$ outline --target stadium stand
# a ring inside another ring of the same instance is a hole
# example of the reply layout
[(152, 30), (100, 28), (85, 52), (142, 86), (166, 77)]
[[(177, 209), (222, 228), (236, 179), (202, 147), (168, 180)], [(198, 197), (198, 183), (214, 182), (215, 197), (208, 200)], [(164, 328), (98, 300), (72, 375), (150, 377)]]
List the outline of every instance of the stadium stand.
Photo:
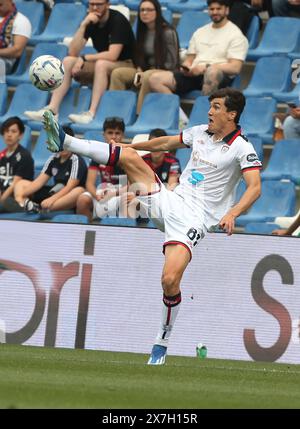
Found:
[[(287, 181), (288, 182), (280, 181), (267, 180), (262, 182), (262, 192), (260, 197), (246, 214), (239, 216), (236, 220), (236, 226), (244, 227), (248, 222), (273, 222), (276, 217), (281, 216), (290, 216), (294, 215), (296, 206), (296, 192), (294, 183)], [(245, 190), (245, 183), (243, 180), (239, 186), (237, 192), (237, 200)]]
[(192, 152), (191, 148), (184, 148), (182, 149), (178, 149), (176, 152), (176, 158), (179, 160), (182, 171), (186, 166), (188, 162)]
[(211, 20), (208, 14), (203, 12), (195, 11), (190, 11), (186, 10), (188, 11), (183, 12), (176, 27), (177, 32), (179, 40), (180, 48), (183, 49), (187, 49), (191, 38), (193, 34), (198, 28), (207, 24), (211, 22)]
[(0, 83), (0, 115), (3, 115), (6, 109), (8, 93), (7, 87), (6, 83)]
[(24, 111), (31, 109), (35, 110), (39, 110), (47, 104), (49, 94), (47, 92), (38, 90), (31, 84), (24, 83), (17, 86), (8, 109), (6, 113), (0, 117), (0, 123), (2, 123), (8, 118), (12, 116), (18, 116), (26, 123), (28, 122), (28, 118), (24, 115)]
[[(66, 124), (70, 122), (68, 115), (71, 113), (78, 113), (87, 110), (89, 106), (91, 97), (91, 89), (87, 87), (81, 87), (77, 88), (75, 87), (71, 87), (64, 98), (61, 105), (59, 115), (59, 120), (60, 124)], [(28, 124), (34, 131), (38, 131), (42, 129), (42, 123), (39, 121), (35, 121), (29, 120)]]
[(46, 133), (43, 129), (40, 133), (33, 150), (32, 151), (32, 156), (34, 160), (35, 173), (35, 177), (37, 177), (40, 173), (44, 165), (47, 160), (51, 155), (52, 154), (48, 151), (46, 143), (47, 139)]
[(287, 179), (293, 181), (296, 185), (300, 185), (300, 170), (299, 166), (300, 156), (300, 140), (282, 140), (276, 142), (273, 148), (268, 164), (266, 168), (261, 175), (263, 180), (278, 180)]
[(280, 17), (271, 17), (267, 23), (261, 40), (257, 48), (248, 50), (247, 61), (254, 61), (261, 57), (278, 55), (279, 54), (287, 54), (293, 51), (299, 50), (300, 36), (300, 21), (298, 18)]
[(270, 57), (262, 57), (257, 62), (249, 84), (243, 92), (246, 97), (263, 97), (272, 96), (274, 92), (288, 91), (291, 86), (291, 61), (288, 57), (282, 56), (274, 56)]
[(187, 1), (177, 2), (169, 2), (168, 7), (172, 12), (179, 13), (183, 13), (186, 11), (201, 11), (207, 8), (207, 4), (205, 0), (185, 0)]
[[(299, 100), (300, 90), (300, 79), (298, 82), (291, 91), (274, 92), (273, 95), (274, 98), (279, 102), (288, 102), (292, 101)], [(299, 57), (300, 59), (300, 55), (299, 53)]]
[(271, 234), (273, 230), (280, 228), (276, 223), (261, 223), (251, 222), (247, 224), (244, 229), (244, 232), (250, 234)]
[[(32, 27), (32, 36), (37, 36), (41, 34), (45, 26), (45, 17), (44, 8), (43, 4), (35, 1), (17, 1), (17, 9), (22, 13), (30, 20)], [(29, 46), (31, 43), (31, 38), (29, 41)]]
[(274, 122), (274, 114), (276, 111), (276, 102), (273, 98), (253, 97), (248, 97), (246, 100), (246, 105), (244, 111), (241, 116), (240, 123), (242, 130), (245, 135), (257, 136), (261, 137), (265, 144), (273, 144)]
[(137, 101), (136, 93), (132, 91), (113, 91), (107, 90), (101, 98), (94, 120), (88, 124), (72, 124), (71, 127), (75, 132), (79, 133), (83, 133), (89, 130), (102, 130), (103, 123), (105, 118), (114, 116), (122, 118), (126, 126), (133, 123), (135, 119), (136, 115), (136, 99)]
[(131, 138), (136, 134), (140, 134), (149, 133), (154, 128), (162, 128), (169, 134), (178, 133), (179, 109), (180, 101), (178, 95), (174, 94), (169, 94), (151, 93), (146, 95), (145, 99), (143, 103), (141, 112), (136, 122), (130, 126), (126, 126), (125, 135)]
[[(86, 14), (86, 6), (82, 4), (78, 3), (69, 3), (65, 4), (61, 3), (62, 4), (55, 4), (52, 10), (48, 21), (44, 30), (41, 34), (37, 35), (33, 35), (30, 40), (30, 43), (35, 45), (35, 44), (43, 42), (48, 42), (57, 43), (62, 42), (65, 37), (73, 36)], [(66, 19), (66, 17), (72, 17), (72, 19)]]
[(88, 223), (88, 219), (86, 216), (77, 214), (57, 214), (50, 219), (51, 222), (66, 223), (71, 223), (86, 224)]

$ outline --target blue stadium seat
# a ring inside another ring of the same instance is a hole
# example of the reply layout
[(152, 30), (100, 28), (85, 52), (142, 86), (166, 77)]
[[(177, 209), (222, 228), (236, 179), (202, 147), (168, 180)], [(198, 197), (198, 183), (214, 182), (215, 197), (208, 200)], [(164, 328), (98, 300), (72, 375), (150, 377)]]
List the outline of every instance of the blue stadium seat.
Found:
[(35, 177), (40, 173), (45, 163), (52, 155), (47, 148), (46, 142), (47, 140), (47, 136), (45, 130), (42, 130), (40, 133), (35, 145), (32, 151), (32, 156), (34, 160), (35, 172)]
[[(30, 151), (31, 151), (31, 130), (29, 126), (25, 125), (25, 130), (22, 138), (20, 142), (21, 145)], [(0, 151), (1, 151), (6, 148), (3, 140), (3, 136), (1, 134), (0, 137)]]
[[(244, 226), (250, 222), (273, 222), (276, 217), (281, 216), (292, 216), (295, 214), (296, 202), (296, 192), (294, 183), (290, 182), (268, 180), (262, 182), (262, 192), (260, 197), (254, 204), (246, 214), (239, 216), (236, 220), (236, 226)], [(242, 180), (237, 192), (237, 197), (241, 195), (245, 189), (245, 184)]]
[(300, 23), (298, 18), (282, 17), (271, 17), (267, 22), (262, 38), (257, 48), (248, 50), (247, 60), (256, 60), (261, 57), (272, 56), (280, 54), (287, 54), (290, 52), (299, 50), (300, 46), (299, 44), (300, 40)]
[(5, 83), (0, 83), (0, 115), (3, 115), (6, 109), (7, 105), (7, 94), (8, 96), (7, 84)]
[(47, 103), (49, 95), (47, 91), (41, 91), (37, 89), (31, 84), (26, 84), (21, 84), (17, 87), (12, 99), (9, 107), (6, 113), (0, 117), (0, 123), (2, 123), (8, 118), (12, 116), (18, 116), (26, 123), (28, 122), (28, 118), (24, 116), (24, 110), (38, 110), (45, 106)]
[(196, 98), (195, 102), (191, 111), (188, 124), (187, 126), (188, 128), (197, 125), (203, 124), (207, 124), (208, 122), (208, 113), (210, 106), (210, 104), (207, 96), (201, 96), (197, 98)]
[[(186, 10), (188, 11), (183, 12), (180, 18), (176, 28), (178, 35), (179, 40), (180, 48), (188, 48), (189, 42), (194, 32), (200, 27), (208, 24), (211, 20), (208, 14), (203, 12), (196, 11), (196, 10), (192, 11)], [(197, 4), (201, 1), (197, 0)]]
[(126, 127), (125, 134), (126, 136), (131, 138), (137, 134), (145, 134), (150, 132), (154, 128), (162, 128), (168, 133), (178, 132), (179, 110), (180, 100), (178, 95), (172, 94), (148, 93), (145, 97), (140, 114), (136, 122), (131, 126)]
[(244, 233), (253, 234), (265, 234), (269, 235), (271, 234), (273, 230), (277, 229), (281, 229), (280, 228), (277, 224), (273, 223), (264, 223), (250, 222), (245, 226)]
[(36, 213), (16, 212), (14, 213), (0, 213), (0, 219), (15, 220), (35, 221), (41, 220), (40, 219), (40, 214)]
[(282, 140), (276, 142), (272, 151), (268, 164), (266, 168), (262, 174), (262, 179), (267, 180), (276, 180), (287, 179), (293, 181), (296, 185), (300, 185), (300, 170), (299, 166), (300, 160), (300, 140)]
[(291, 91), (274, 92), (273, 95), (274, 98), (279, 102), (294, 102), (297, 104), (299, 104), (300, 89), (300, 79), (298, 82)]
[[(32, 26), (32, 36), (40, 35), (43, 30), (45, 25), (45, 21), (44, 4), (34, 1), (18, 1), (17, 6), (18, 11), (25, 15), (30, 21)], [(30, 45), (30, 40), (29, 43)]]
[(272, 96), (274, 92), (288, 91), (291, 86), (291, 61), (289, 58), (282, 56), (275, 56), (273, 57), (263, 57), (258, 60), (249, 84), (247, 88), (243, 92), (246, 97), (256, 97)]
[[(86, 15), (86, 8), (83, 4), (75, 3), (70, 3), (66, 4), (60, 3), (62, 4), (55, 4), (52, 10), (48, 21), (45, 30), (39, 35), (34, 35), (30, 40), (30, 44), (36, 44), (42, 42), (51, 42), (53, 43), (62, 42), (65, 37), (70, 37), (74, 35), (78, 28), (80, 24)], [(71, 17), (71, 19), (66, 19), (66, 17)]]
[(298, 59), (300, 59), (300, 53), (299, 51), (297, 52), (290, 52), (288, 55), (289, 58), (293, 60)]
[(250, 97), (246, 99), (246, 105), (244, 110), (241, 116), (240, 123), (242, 129), (242, 133), (249, 137), (250, 141), (252, 136), (258, 136), (262, 138), (264, 143), (273, 144), (274, 120), (274, 114), (277, 108), (276, 105), (276, 101), (272, 98), (254, 97)]
[(77, 214), (58, 214), (54, 216), (53, 216), (50, 221), (52, 222), (67, 223), (87, 224), (89, 223), (87, 217), (83, 215)]
[(182, 172), (184, 170), (190, 158), (192, 151), (192, 149), (187, 147), (188, 148), (177, 149), (176, 153), (176, 157), (179, 161), (181, 168)]
[(127, 218), (118, 218), (110, 217), (106, 217), (99, 220), (100, 225), (113, 226), (119, 226), (132, 227), (136, 227), (137, 225), (136, 221), (135, 219)]
[(103, 123), (105, 118), (114, 116), (119, 117), (123, 119), (126, 126), (133, 123), (135, 119), (136, 115), (136, 104), (137, 98), (136, 93), (132, 91), (125, 91), (106, 91), (101, 98), (94, 120), (88, 124), (78, 124), (74, 123), (71, 126), (74, 131), (78, 133), (83, 133), (89, 130), (102, 130)]
[(27, 52), (25, 48), (23, 52), (21, 55), (21, 56), (18, 61), (14, 66), (11, 72), (12, 73), (7, 74), (6, 77), (6, 83), (11, 86), (13, 86), (12, 79), (16, 76), (22, 75), (25, 71), (26, 67), (27, 56)]
[[(71, 113), (76, 113), (88, 110), (90, 104), (91, 94), (91, 90), (86, 87), (81, 87), (77, 88), (71, 87), (64, 98), (60, 107), (59, 114), (59, 123), (63, 125), (67, 124), (71, 121), (67, 116)], [(29, 120), (28, 124), (33, 130), (37, 131), (41, 130), (42, 126), (42, 122)]]
[(204, 0), (185, 0), (187, 1), (177, 2), (169, 2), (168, 7), (172, 12), (181, 13), (183, 14), (186, 11), (201, 11), (207, 8), (207, 2)]
[[(38, 57), (42, 55), (52, 55), (62, 60), (67, 54), (68, 48), (64, 45), (57, 45), (53, 43), (40, 43), (36, 45), (32, 53), (30, 60), (27, 65), (26, 69), (21, 73), (15, 73), (11, 75), (7, 76), (7, 80), (8, 84), (14, 86), (18, 85), (22, 83), (30, 83), (29, 73), (29, 69), (32, 62)], [(28, 110), (33, 110), (32, 108)]]
[(260, 21), (258, 16), (256, 15), (254, 15), (250, 23), (247, 33), (247, 37), (249, 44), (249, 49), (253, 49), (257, 47), (259, 38), (260, 25)]
[(249, 140), (252, 144), (253, 145), (256, 152), (258, 156), (259, 160), (263, 162), (264, 157), (263, 148), (263, 143), (261, 138), (259, 137), (253, 136), (252, 135), (250, 139), (249, 137)]

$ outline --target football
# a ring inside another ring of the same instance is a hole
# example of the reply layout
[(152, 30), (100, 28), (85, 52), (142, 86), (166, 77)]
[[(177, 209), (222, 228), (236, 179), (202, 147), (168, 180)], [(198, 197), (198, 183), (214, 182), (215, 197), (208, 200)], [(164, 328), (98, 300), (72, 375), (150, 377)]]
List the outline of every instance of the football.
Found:
[(49, 55), (44, 55), (36, 58), (32, 63), (29, 70), (29, 76), (32, 83), (35, 87), (41, 90), (46, 91), (51, 91), (59, 87), (63, 81), (64, 77), (64, 68), (62, 62), (57, 58), (53, 56)]

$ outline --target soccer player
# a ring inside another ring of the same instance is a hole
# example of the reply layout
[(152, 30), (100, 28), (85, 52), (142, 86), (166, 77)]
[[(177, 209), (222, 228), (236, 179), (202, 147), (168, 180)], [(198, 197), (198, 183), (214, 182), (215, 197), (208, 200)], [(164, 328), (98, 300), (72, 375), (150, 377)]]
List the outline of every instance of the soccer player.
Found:
[[(78, 139), (65, 134), (54, 118), (51, 112), (44, 112), (44, 126), (48, 135), (48, 148), (52, 151), (59, 151), (63, 148), (89, 157), (102, 164), (114, 165), (118, 163), (126, 173), (130, 183), (139, 183), (144, 190), (136, 196), (141, 204), (151, 212), (153, 220), (165, 234), (164, 250), (165, 260), (162, 276), (163, 300), (161, 320), (159, 329), (148, 364), (160, 365), (165, 363), (168, 343), (181, 302), (180, 282), (184, 272), (191, 259), (193, 250), (196, 245), (210, 227), (218, 225), (232, 235), (236, 217), (249, 208), (259, 196), (261, 191), (260, 172), (261, 164), (252, 145), (242, 134), (238, 123), (245, 104), (245, 99), (242, 93), (234, 89), (226, 88), (215, 91), (209, 98), (210, 106), (208, 114), (208, 125), (200, 125), (184, 130), (180, 135), (159, 137), (151, 140), (130, 145), (114, 145)], [(190, 159), (180, 178), (180, 184), (172, 191), (167, 190), (151, 169), (137, 153), (136, 149), (152, 151), (167, 151), (191, 146), (192, 150)], [(235, 204), (235, 190), (242, 176), (246, 183), (246, 190), (239, 201)]]

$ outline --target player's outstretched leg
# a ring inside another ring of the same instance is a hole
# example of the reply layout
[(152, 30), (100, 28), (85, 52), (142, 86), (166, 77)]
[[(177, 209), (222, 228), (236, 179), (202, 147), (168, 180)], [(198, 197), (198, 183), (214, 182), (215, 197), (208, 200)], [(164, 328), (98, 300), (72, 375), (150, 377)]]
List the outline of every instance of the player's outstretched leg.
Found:
[(62, 128), (56, 120), (53, 114), (50, 110), (46, 110), (43, 115), (43, 120), (44, 128), (47, 134), (47, 148), (52, 152), (58, 152), (63, 150), (63, 145), (65, 138), (65, 134)]
[(112, 166), (118, 163), (121, 151), (121, 147), (108, 144), (104, 142), (81, 139), (71, 136), (65, 133), (62, 128), (56, 120), (52, 112), (50, 111), (45, 111), (43, 118), (43, 122), (44, 128), (47, 134), (47, 146), (50, 151), (55, 152), (66, 150), (80, 155), (89, 157), (100, 164), (103, 164)]

